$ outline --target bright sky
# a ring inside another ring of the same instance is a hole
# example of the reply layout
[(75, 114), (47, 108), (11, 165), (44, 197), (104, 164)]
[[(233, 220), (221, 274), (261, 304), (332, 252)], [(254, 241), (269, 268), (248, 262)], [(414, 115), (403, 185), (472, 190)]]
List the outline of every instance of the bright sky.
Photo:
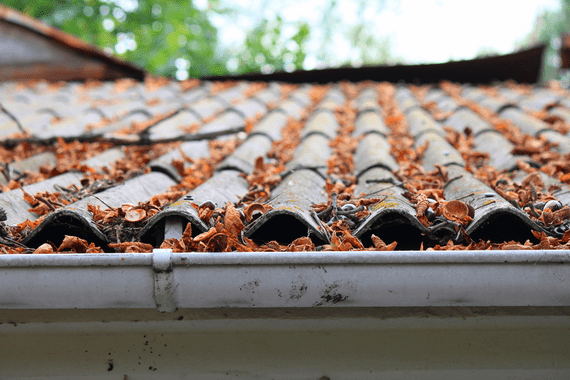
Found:
[(444, 62), (452, 59), (456, 60), (473, 58), (483, 48), (490, 48), (504, 55), (513, 51), (516, 41), (521, 39), (530, 32), (537, 15), (544, 9), (556, 9), (560, 6), (558, 0), (522, 0), (518, 1), (490, 0), (467, 1), (441, 0), (430, 1), (402, 0), (399, 9), (381, 13), (375, 19), (382, 32), (392, 36), (394, 54), (414, 63), (427, 62)]
[[(363, 0), (366, 7), (363, 17), (373, 28), (377, 28), (377, 36), (389, 36), (391, 42), (390, 51), (396, 58), (406, 63), (433, 63), (474, 58), (483, 48), (503, 54), (514, 52), (516, 42), (522, 39), (530, 32), (537, 15), (545, 9), (553, 10), (559, 8), (559, 0), (479, 0), (475, 1), (453, 0), (387, 0), (384, 6), (379, 1)], [(311, 30), (313, 37), (309, 44), (309, 52), (319, 47), (322, 33), (317, 27), (330, 0), (314, 0), (309, 2), (300, 0), (225, 0), (221, 3), (242, 9), (240, 13), (230, 24), (226, 17), (212, 20), (220, 31), (220, 39), (230, 46), (244, 40), (244, 31), (256, 24), (260, 16), (271, 19), (278, 13), (287, 21), (305, 21), (314, 26)], [(341, 61), (346, 61), (350, 56), (348, 41), (341, 37), (343, 27), (356, 23), (360, 0), (338, 0), (337, 16), (341, 21), (333, 37), (332, 45)], [(309, 54), (305, 63), (305, 69), (311, 69), (318, 65), (313, 54)], [(207, 0), (195, 0), (196, 5), (206, 4)]]

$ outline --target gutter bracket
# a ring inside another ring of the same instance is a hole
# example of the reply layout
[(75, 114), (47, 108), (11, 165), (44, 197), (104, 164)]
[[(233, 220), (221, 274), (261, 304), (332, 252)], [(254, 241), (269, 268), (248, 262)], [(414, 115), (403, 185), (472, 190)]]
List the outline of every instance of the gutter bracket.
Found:
[(152, 255), (152, 265), (154, 273), (154, 288), (153, 297), (158, 310), (160, 313), (169, 312), (174, 312), (178, 310), (175, 294), (176, 290), (176, 285), (174, 285), (174, 277), (172, 261), (172, 249), (154, 249)]

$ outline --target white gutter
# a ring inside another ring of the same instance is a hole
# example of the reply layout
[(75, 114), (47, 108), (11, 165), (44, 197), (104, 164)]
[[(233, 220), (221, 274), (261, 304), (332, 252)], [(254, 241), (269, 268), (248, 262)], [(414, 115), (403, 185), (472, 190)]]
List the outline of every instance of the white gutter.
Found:
[(178, 253), (157, 249), (151, 254), (101, 254), (0, 255), (0, 309), (41, 309), (156, 308), (162, 312), (171, 312), (181, 308), (268, 308), (291, 307), (391, 307), (466, 306), (570, 306), (570, 253), (566, 251), (422, 251), (394, 252), (319, 252), (297, 253)]

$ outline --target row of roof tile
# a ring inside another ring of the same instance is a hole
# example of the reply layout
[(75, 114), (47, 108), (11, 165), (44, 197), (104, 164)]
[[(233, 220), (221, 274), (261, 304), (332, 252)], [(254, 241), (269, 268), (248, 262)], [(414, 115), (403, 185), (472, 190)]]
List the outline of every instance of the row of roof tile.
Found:
[[(139, 241), (153, 248), (185, 238), (186, 225), (190, 223), (193, 237), (203, 250), (291, 249), (291, 244), (303, 242), (305, 249), (379, 249), (395, 241), (398, 249), (472, 245), (476, 242), (509, 242), (531, 248), (548, 237), (561, 244), (567, 243), (569, 188), (570, 167), (562, 165), (569, 151), (570, 97), (560, 87), (522, 86), (511, 83), (490, 87), (450, 84), (421, 87), (372, 82), (293, 86), (275, 82), (267, 84), (239, 82), (140, 83), (123, 81), (98, 83), (23, 84), (7, 83), (0, 85), (0, 132), (4, 145), (4, 164), (0, 205), (6, 212), (2, 241), (27, 253), (49, 241), (56, 248), (66, 235), (77, 236), (111, 251)], [(228, 222), (236, 209), (241, 221)], [(305, 245), (308, 236), (313, 244)]]

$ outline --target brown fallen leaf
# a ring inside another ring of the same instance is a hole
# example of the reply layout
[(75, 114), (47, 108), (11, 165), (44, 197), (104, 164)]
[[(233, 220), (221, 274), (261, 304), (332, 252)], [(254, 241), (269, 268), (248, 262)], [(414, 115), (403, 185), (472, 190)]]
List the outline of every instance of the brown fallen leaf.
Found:
[(146, 212), (144, 209), (138, 208), (132, 208), (126, 211), (124, 219), (130, 222), (138, 222), (142, 220), (146, 217)]
[(397, 244), (396, 240), (388, 245), (380, 238), (373, 234), (372, 235), (371, 237), (374, 247), (376, 250), (383, 251), (392, 251), (396, 248)]
[(232, 203), (228, 202), (225, 209), (224, 226), (225, 230), (231, 235), (238, 236), (244, 227), (243, 221), (241, 219), (241, 215)]
[(253, 220), (255, 215), (262, 215), (264, 214), (271, 209), (271, 205), (266, 205), (259, 203), (251, 203), (253, 204), (246, 205), (244, 208), (244, 212), (246, 219), (248, 223), (252, 221)]
[(194, 241), (199, 242), (206, 240), (210, 238), (217, 233), (217, 231), (215, 227), (211, 227), (209, 230), (198, 235), (193, 239)]
[(427, 210), (429, 206), (429, 202), (428, 198), (425, 194), (421, 193), (420, 193), (415, 197), (416, 207), (416, 216), (421, 217), (419, 216), (423, 216), (425, 211)]
[(287, 250), (292, 252), (309, 251), (313, 251), (315, 250), (315, 246), (311, 239), (308, 237), (302, 237), (295, 239), (287, 248)]
[(122, 253), (151, 253), (154, 248), (151, 244), (148, 244), (140, 242), (124, 242), (120, 243), (109, 243), (109, 247), (119, 251)]
[(52, 245), (48, 243), (44, 243), (37, 248), (36, 249), (33, 253), (34, 254), (50, 254), (54, 253), (54, 249)]
[(87, 249), (88, 245), (87, 241), (78, 237), (74, 236), (65, 235), (64, 239), (60, 245), (57, 250), (58, 253), (62, 252), (65, 250), (69, 250), (74, 253), (85, 253)]

